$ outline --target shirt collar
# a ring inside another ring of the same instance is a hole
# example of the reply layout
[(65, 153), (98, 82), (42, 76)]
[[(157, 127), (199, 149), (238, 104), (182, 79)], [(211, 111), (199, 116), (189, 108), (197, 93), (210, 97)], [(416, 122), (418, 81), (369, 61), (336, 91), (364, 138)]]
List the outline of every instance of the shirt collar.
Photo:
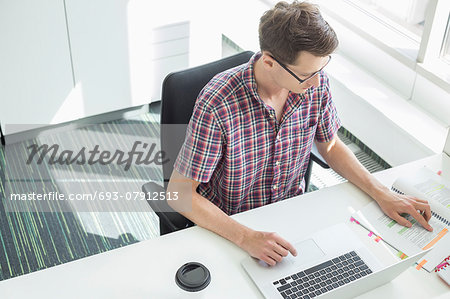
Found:
[(247, 89), (253, 96), (253, 98), (264, 104), (259, 95), (257, 91), (257, 87), (256, 80), (254, 74), (254, 65), (255, 63), (262, 55), (260, 51), (258, 51), (252, 56), (242, 72), (242, 79), (244, 84)]

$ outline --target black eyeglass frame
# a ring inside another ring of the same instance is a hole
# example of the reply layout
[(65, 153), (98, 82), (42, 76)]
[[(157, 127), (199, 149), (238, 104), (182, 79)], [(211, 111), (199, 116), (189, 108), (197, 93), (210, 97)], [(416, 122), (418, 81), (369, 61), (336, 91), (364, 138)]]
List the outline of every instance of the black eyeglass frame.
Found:
[(301, 84), (317, 75), (319, 73), (328, 65), (332, 57), (331, 55), (328, 55), (329, 58), (326, 64), (319, 70), (313, 73), (312, 75), (305, 79), (301, 79), (284, 64), (282, 63), (274, 57), (272, 55), (268, 54), (270, 58), (271, 57), (273, 59), (283, 68), (298, 81), (299, 81), (299, 84)]

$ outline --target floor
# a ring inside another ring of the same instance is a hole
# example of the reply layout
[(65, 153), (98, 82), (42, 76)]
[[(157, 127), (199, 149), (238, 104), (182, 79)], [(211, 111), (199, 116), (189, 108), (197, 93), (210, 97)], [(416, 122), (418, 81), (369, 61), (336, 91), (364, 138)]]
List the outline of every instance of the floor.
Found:
[[(35, 192), (68, 191), (70, 187), (82, 185), (85, 193), (95, 190), (121, 189), (132, 192), (139, 191), (142, 184), (151, 180), (159, 182), (163, 179), (160, 168), (149, 166), (130, 167), (129, 171), (123, 171), (124, 167), (112, 163), (108, 165), (64, 165), (44, 163), (27, 165), (23, 161), (29, 158), (27, 147), (32, 144), (56, 144), (65, 149), (80, 149), (80, 144), (91, 150), (96, 143), (102, 148), (130, 148), (131, 141), (140, 140), (156, 143), (159, 117), (159, 110), (152, 113), (141, 115), (125, 120), (87, 126), (82, 128), (44, 136), (0, 148), (0, 171), (1, 175), (0, 188), (0, 245), (0, 280), (6, 279), (103, 252), (144, 240), (150, 239), (158, 235), (158, 219), (145, 201), (131, 202), (110, 205), (106, 203), (95, 205), (80, 205), (69, 203), (47, 206), (34, 206), (28, 202), (13, 205), (5, 199), (11, 189), (16, 193), (35, 191)], [(121, 186), (113, 186), (107, 184), (120, 184), (116, 182), (120, 182)], [(106, 179), (110, 179), (108, 183), (103, 183)]]

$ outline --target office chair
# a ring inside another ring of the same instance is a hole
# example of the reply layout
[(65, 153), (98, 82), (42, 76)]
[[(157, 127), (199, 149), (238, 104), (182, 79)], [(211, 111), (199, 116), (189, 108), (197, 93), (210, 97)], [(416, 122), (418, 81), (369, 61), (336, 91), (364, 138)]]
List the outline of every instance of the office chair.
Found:
[[(152, 182), (147, 183), (142, 186), (142, 190), (146, 195), (147, 201), (160, 220), (160, 235), (162, 235), (192, 226), (192, 222), (172, 209), (165, 200), (148, 200), (149, 194), (155, 194), (152, 192), (165, 192), (172, 172), (174, 163), (185, 139), (185, 131), (170, 129), (170, 126), (164, 125), (188, 124), (190, 120), (197, 97), (201, 90), (216, 74), (249, 61), (254, 52), (247, 51), (203, 65), (180, 71), (171, 73), (167, 75), (162, 84), (161, 115), (160, 121), (161, 125), (161, 131), (160, 135), (161, 149), (165, 152), (169, 162), (163, 164), (164, 187)], [(322, 166), (328, 168), (328, 166), (315, 149), (312, 153), (305, 181), (309, 185), (311, 169), (311, 159), (318, 162)]]

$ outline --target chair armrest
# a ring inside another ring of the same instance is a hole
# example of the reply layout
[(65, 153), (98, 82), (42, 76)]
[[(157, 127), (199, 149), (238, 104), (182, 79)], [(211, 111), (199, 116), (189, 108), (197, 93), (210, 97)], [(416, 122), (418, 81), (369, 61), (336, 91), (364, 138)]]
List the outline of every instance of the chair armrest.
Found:
[[(161, 217), (160, 213), (161, 214), (168, 212), (173, 213), (171, 212), (176, 213), (176, 211), (171, 208), (168, 204), (166, 200), (150, 200), (150, 195), (152, 198), (158, 199), (159, 197), (160, 192), (166, 192), (164, 188), (160, 185), (154, 182), (148, 182), (142, 186), (142, 190), (145, 194), (145, 197), (147, 201), (156, 214), (160, 217)], [(157, 193), (157, 196), (152, 196), (151, 195), (155, 193)]]
[(317, 163), (323, 168), (327, 169), (331, 167), (326, 163), (326, 162), (322, 156), (320, 154), (314, 142), (312, 147), (311, 154), (311, 160), (312, 160)]
[(142, 191), (147, 194), (153, 192), (165, 192), (164, 187), (154, 182), (147, 182), (149, 183), (145, 183), (142, 187)]
[[(169, 206), (166, 200), (150, 200), (149, 197), (153, 192), (166, 192), (164, 188), (160, 185), (154, 182), (148, 182), (142, 186), (142, 190), (145, 194), (145, 197), (150, 206), (160, 219), (160, 222), (162, 222), (166, 225), (173, 231), (185, 228), (194, 224), (182, 215), (180, 214)], [(160, 198), (157, 195), (156, 198)]]

